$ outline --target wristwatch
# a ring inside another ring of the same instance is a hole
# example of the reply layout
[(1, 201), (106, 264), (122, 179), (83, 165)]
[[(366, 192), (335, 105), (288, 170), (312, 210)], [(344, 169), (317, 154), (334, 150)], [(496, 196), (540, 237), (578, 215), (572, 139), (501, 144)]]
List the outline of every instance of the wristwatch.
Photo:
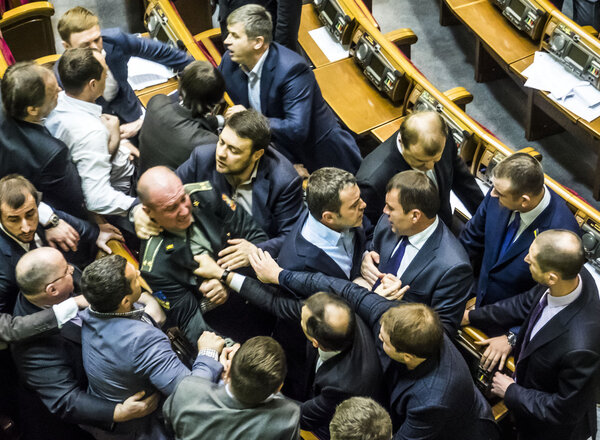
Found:
[(60, 219), (54, 212), (50, 217), (48, 222), (44, 227), (44, 229), (49, 229), (58, 226)]
[(511, 331), (510, 331), (506, 334), (508, 342), (511, 347), (514, 347), (516, 343), (517, 335)]
[(223, 284), (227, 284), (227, 278), (230, 273), (231, 272), (227, 269), (224, 269), (224, 271), (220, 279), (220, 280)]

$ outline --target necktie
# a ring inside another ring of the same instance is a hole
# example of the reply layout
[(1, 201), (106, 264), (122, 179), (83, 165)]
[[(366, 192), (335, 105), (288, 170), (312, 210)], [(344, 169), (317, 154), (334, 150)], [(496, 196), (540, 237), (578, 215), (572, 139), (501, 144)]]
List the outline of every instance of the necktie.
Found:
[(532, 313), (531, 318), (529, 321), (523, 341), (522, 346), (523, 347), (521, 351), (522, 352), (524, 348), (528, 343), (531, 337), (532, 331), (535, 325), (539, 320), (543, 311), (548, 304), (547, 294), (545, 293), (540, 301)]
[[(384, 274), (389, 273), (396, 276), (398, 270), (403, 258), (407, 245), (409, 241), (407, 236), (402, 236), (400, 244), (390, 258), (379, 270)], [(381, 281), (377, 280), (375, 284), (373, 285), (372, 290), (373, 291), (378, 287)]]
[(520, 213), (515, 211), (515, 216), (512, 222), (507, 227), (501, 249), (498, 258), (502, 257), (510, 247), (516, 235), (520, 225)]

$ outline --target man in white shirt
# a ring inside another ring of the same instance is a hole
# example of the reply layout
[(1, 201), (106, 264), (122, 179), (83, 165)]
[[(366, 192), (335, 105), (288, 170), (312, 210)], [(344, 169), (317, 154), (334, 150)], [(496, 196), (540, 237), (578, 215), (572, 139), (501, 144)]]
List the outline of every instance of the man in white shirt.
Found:
[(103, 56), (97, 51), (88, 48), (67, 50), (59, 60), (58, 68), (64, 90), (59, 96), (57, 108), (50, 114), (46, 122), (48, 130), (67, 145), (81, 177), (84, 196), (88, 210), (99, 214), (114, 215), (125, 215), (132, 205), (135, 199), (129, 195), (135, 168), (129, 158), (133, 151), (129, 142), (120, 140), (118, 119), (114, 116), (102, 114), (102, 108), (94, 102), (104, 91), (107, 75), (107, 67)]

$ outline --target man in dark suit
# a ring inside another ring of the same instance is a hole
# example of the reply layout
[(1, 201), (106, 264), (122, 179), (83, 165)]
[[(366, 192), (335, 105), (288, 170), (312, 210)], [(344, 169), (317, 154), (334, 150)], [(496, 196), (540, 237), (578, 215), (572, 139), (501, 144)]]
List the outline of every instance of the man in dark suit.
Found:
[[(331, 292), (345, 298), (371, 329), (383, 371), (383, 377), (388, 389), (391, 414), (396, 439), (427, 438), (445, 440), (481, 440), (496, 439), (498, 435), (489, 406), (474, 384), (465, 361), (443, 329), (440, 319), (432, 309), (422, 303), (402, 304), (384, 298), (355, 283), (317, 273), (306, 273), (284, 270), (268, 255), (261, 251), (250, 259), (260, 281), (277, 284), (305, 295), (311, 292)], [(385, 285), (380, 294), (384, 295), (400, 290), (401, 283), (388, 277), (384, 281)]]
[(251, 107), (269, 117), (275, 145), (293, 164), (301, 164), (310, 172), (325, 166), (335, 166), (354, 173), (360, 165), (361, 157), (356, 143), (351, 135), (340, 127), (333, 113), (324, 100), (311, 69), (301, 56), (276, 43), (271, 43), (272, 25), (270, 17), (262, 6), (249, 4), (237, 9), (227, 17), (229, 34), (225, 42), (228, 50), (224, 55), (219, 67), (226, 81), (226, 90), (236, 105), (228, 110), (227, 115)]
[[(110, 429), (114, 422), (122, 422), (147, 415), (157, 407), (159, 400), (158, 396), (149, 396), (143, 401), (144, 393), (138, 393), (122, 402), (109, 402), (86, 393), (87, 381), (82, 363), (81, 346), (81, 321), (76, 317), (63, 324), (59, 331), (28, 341), (11, 345), (13, 357), (22, 383), (19, 393), (23, 418), (26, 422), (23, 426), (25, 437), (32, 440), (55, 438), (92, 439), (87, 433), (79, 428), (77, 424), (91, 425)], [(73, 266), (69, 265), (60, 252), (51, 248), (38, 248), (26, 254), (19, 262), (16, 269), (18, 283), (21, 289), (15, 309), (15, 316), (28, 316), (66, 300), (73, 293)]]
[(307, 340), (306, 345), (307, 361), (304, 368), (305, 393), (302, 400), (300, 425), (302, 429), (312, 431), (321, 439), (329, 439), (329, 424), (338, 404), (347, 398), (354, 396), (369, 396), (381, 401), (384, 395), (382, 384), (380, 367), (369, 329), (354, 313), (345, 301), (334, 295), (322, 292), (317, 293), (311, 292), (307, 300), (302, 301), (281, 295), (276, 291), (257, 281), (222, 269), (207, 255), (198, 256), (199, 267), (196, 272), (205, 278), (226, 279), (228, 285), (245, 299), (285, 321), (289, 322), (302, 329)]
[(71, 160), (67, 146), (61, 141), (53, 137), (44, 126), (42, 122), (56, 106), (59, 89), (55, 77), (50, 70), (31, 62), (21, 62), (8, 67), (1, 81), (2, 93), (2, 107), (0, 113), (0, 177), (15, 173), (22, 175), (29, 180), (42, 194), (42, 200), (57, 209), (83, 219), (88, 217), (78, 172)]
[(421, 171), (409, 170), (397, 174), (388, 182), (384, 212), (376, 227), (370, 252), (364, 255), (362, 266), (362, 275), (369, 286), (376, 287), (384, 274), (390, 274), (400, 279), (405, 287), (404, 301), (425, 303), (437, 312), (449, 335), (454, 335), (460, 323), (464, 309), (473, 281), (472, 269), (465, 251), (446, 225), (439, 220), (438, 214), (440, 203), (437, 189), (432, 181)]
[(352, 280), (360, 275), (360, 263), (366, 244), (362, 223), (365, 206), (354, 176), (348, 172), (337, 168), (322, 168), (311, 174), (306, 187), (306, 201), (309, 211), (300, 217), (284, 242), (278, 258), (279, 264), (283, 267), (290, 270), (322, 272), (331, 276)]
[(524, 259), (533, 240), (539, 233), (549, 229), (563, 228), (578, 232), (579, 227), (573, 215), (561, 198), (544, 185), (544, 173), (538, 161), (524, 153), (516, 153), (505, 159), (493, 169), (493, 187), (484, 200), (461, 234), (460, 239), (473, 262), (481, 263), (476, 292), (478, 306), (494, 303), (502, 299), (508, 298), (533, 287), (535, 283)]
[(216, 330), (236, 340), (245, 341), (263, 322), (252, 322), (255, 317), (245, 305), (235, 299), (227, 301), (228, 295), (224, 285), (218, 280), (204, 280), (192, 274), (198, 265), (194, 260), (194, 256), (204, 253), (214, 256), (227, 245), (227, 239), (242, 238), (255, 245), (267, 239), (266, 235), (247, 213), (228, 199), (224, 200), (213, 188), (209, 182), (201, 182), (184, 186), (174, 172), (165, 167), (154, 167), (145, 172), (140, 178), (137, 189), (140, 200), (147, 215), (163, 229), (162, 233), (144, 242), (142, 246), (142, 262), (140, 270), (145, 280), (149, 283), (167, 315), (167, 326), (179, 326), (191, 343), (195, 343), (204, 330), (209, 329), (203, 315), (218, 305), (219, 309), (206, 316), (208, 323)]
[(600, 370), (600, 301), (594, 279), (583, 266), (585, 259), (583, 246), (578, 236), (571, 231), (552, 230), (540, 233), (530, 247), (525, 260), (537, 285), (528, 291), (487, 306), (475, 308), (466, 315), (465, 323), (486, 329), (493, 325), (508, 329), (516, 325), (522, 326), (513, 348), (505, 335), (489, 340), (489, 368), (493, 369), (499, 359), (502, 364), (512, 349), (516, 366), (514, 379), (497, 371), (493, 379), (492, 392), (502, 398), (515, 418), (519, 439), (536, 440), (586, 440), (596, 433), (595, 389)]
[(215, 105), (219, 103), (223, 98), (225, 86), (221, 73), (207, 61), (194, 61), (185, 68), (179, 80), (179, 102), (174, 101), (171, 97), (161, 94), (154, 96), (148, 103), (144, 120), (139, 137), (140, 160), (139, 169), (140, 175), (151, 167), (162, 165), (175, 169), (188, 159), (196, 146), (215, 143), (218, 138), (216, 134), (217, 130), (222, 124), (222, 116), (214, 116), (210, 114)]
[(142, 107), (127, 79), (128, 75), (127, 63), (131, 57), (139, 57), (160, 63), (179, 71), (194, 60), (184, 52), (158, 41), (147, 38), (140, 38), (122, 32), (118, 29), (106, 29), (101, 32), (99, 25), (98, 17), (83, 7), (78, 6), (66, 12), (59, 21), (58, 28), (65, 49), (87, 47), (103, 52), (109, 69), (106, 88), (103, 95), (96, 102), (103, 107), (103, 112), (118, 116), (121, 122), (120, 130), (122, 138), (130, 139), (135, 137), (141, 128), (143, 120), (142, 113)]
[(365, 214), (373, 225), (376, 225), (385, 204), (386, 183), (398, 172), (414, 169), (425, 172), (434, 182), (438, 190), (440, 201), (439, 217), (450, 228), (452, 224), (452, 211), (450, 203), (450, 194), (453, 190), (470, 212), (474, 214), (483, 199), (483, 195), (473, 176), (458, 153), (456, 144), (443, 119), (437, 112), (428, 111), (413, 113), (406, 117), (398, 131), (365, 157), (356, 175), (363, 198), (367, 204)]

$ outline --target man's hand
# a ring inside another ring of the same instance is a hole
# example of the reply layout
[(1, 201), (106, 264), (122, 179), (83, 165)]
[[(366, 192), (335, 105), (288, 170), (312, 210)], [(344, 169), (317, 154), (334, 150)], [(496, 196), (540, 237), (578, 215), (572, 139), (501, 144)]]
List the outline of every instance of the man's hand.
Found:
[(139, 159), (140, 155), (139, 149), (133, 145), (130, 141), (122, 139), (120, 142), (120, 146), (123, 147), (127, 148), (128, 151), (129, 149), (129, 160), (133, 162), (136, 158)]
[(256, 252), (257, 247), (253, 244), (244, 239), (231, 239), (226, 242), (231, 245), (222, 250), (218, 253), (219, 259), (216, 263), (219, 265), (230, 270), (234, 270), (240, 268), (249, 266), (249, 261), (248, 256), (251, 254)]
[(380, 284), (373, 292), (389, 300), (401, 300), (406, 292), (410, 287), (409, 285), (402, 287), (402, 283), (400, 279), (395, 276), (390, 274), (386, 274), (382, 279)]
[(512, 349), (505, 334), (500, 336), (487, 339), (478, 342), (474, 342), (478, 345), (487, 345), (487, 347), (481, 358), (480, 364), (486, 371), (492, 371), (497, 364), (500, 371), (504, 367), (506, 360)]
[(105, 126), (109, 133), (108, 149), (108, 153), (113, 157), (119, 146), (120, 141), (120, 137), (119, 120), (116, 116), (108, 114), (101, 114), (101, 121)]
[(256, 252), (249, 257), (251, 265), (260, 281), (264, 283), (279, 284), (279, 273), (283, 270), (271, 256), (269, 253), (258, 248)]
[(241, 112), (246, 110), (246, 108), (242, 105), (235, 105), (229, 108), (228, 108), (224, 115), (224, 116), (226, 119), (233, 115), (233, 114)]
[(74, 297), (73, 298), (77, 306), (80, 310), (87, 308), (89, 305), (88, 301), (87, 301), (83, 295), (78, 295)]
[(235, 354), (240, 347), (240, 343), (236, 343), (233, 346), (224, 348), (218, 361), (223, 365), (224, 369), (221, 376), (222, 380), (227, 382), (229, 378), (229, 374), (232, 360)]
[(373, 286), (377, 280), (383, 277), (383, 273), (380, 272), (377, 266), (379, 264), (380, 258), (379, 254), (374, 251), (368, 251), (364, 256), (361, 265), (361, 274), (363, 278)]
[(127, 399), (122, 403), (116, 405), (113, 416), (113, 422), (120, 423), (135, 419), (144, 417), (152, 413), (157, 409), (160, 399), (160, 394), (157, 392), (144, 399), (145, 391), (140, 391)]
[(197, 276), (206, 279), (215, 279), (219, 280), (223, 274), (224, 270), (220, 267), (208, 253), (198, 255), (194, 256), (194, 260), (200, 265), (193, 273)]
[(466, 309), (463, 314), (463, 317), (461, 321), (461, 326), (465, 326), (470, 324), (469, 314), (471, 310), (472, 309)]
[(96, 241), (96, 245), (100, 249), (108, 254), (112, 253), (111, 249), (107, 245), (107, 241), (114, 239), (123, 242), (124, 240), (123, 236), (118, 228), (108, 223), (98, 224), (99, 228), (99, 232), (98, 237)]
[(145, 313), (149, 315), (158, 325), (160, 328), (165, 323), (166, 319), (166, 315), (163, 309), (155, 298), (150, 294), (143, 291), (138, 301), (145, 306)]
[(119, 129), (120, 135), (120, 139), (128, 139), (134, 137), (140, 130), (142, 126), (143, 122), (143, 118), (139, 118), (139, 119), (129, 123), (121, 124)]
[(302, 179), (306, 179), (310, 177), (310, 174), (303, 164), (299, 163), (295, 163), (297, 164), (293, 164), (293, 166), (298, 174)]
[(496, 372), (493, 378), (491, 392), (501, 398), (504, 398), (507, 389), (510, 385), (516, 382), (510, 377), (506, 375), (499, 372)]
[(206, 279), (200, 284), (199, 290), (210, 302), (216, 305), (220, 305), (224, 303), (227, 299), (228, 295), (227, 291), (225, 287), (219, 280), (213, 279)]
[(142, 205), (140, 204), (133, 207), (133, 217), (136, 234), (140, 239), (145, 240), (149, 239), (152, 236), (157, 236), (162, 232), (163, 228), (153, 221), (144, 210)]
[(80, 237), (77, 231), (69, 224), (63, 220), (61, 218), (57, 226), (47, 229), (45, 233), (46, 239), (51, 247), (59, 248), (66, 252), (71, 251), (76, 252)]
[(197, 341), (197, 347), (199, 351), (203, 349), (211, 349), (216, 351), (220, 355), (222, 351), (225, 344), (225, 340), (221, 337), (215, 334), (214, 332), (204, 331)]

